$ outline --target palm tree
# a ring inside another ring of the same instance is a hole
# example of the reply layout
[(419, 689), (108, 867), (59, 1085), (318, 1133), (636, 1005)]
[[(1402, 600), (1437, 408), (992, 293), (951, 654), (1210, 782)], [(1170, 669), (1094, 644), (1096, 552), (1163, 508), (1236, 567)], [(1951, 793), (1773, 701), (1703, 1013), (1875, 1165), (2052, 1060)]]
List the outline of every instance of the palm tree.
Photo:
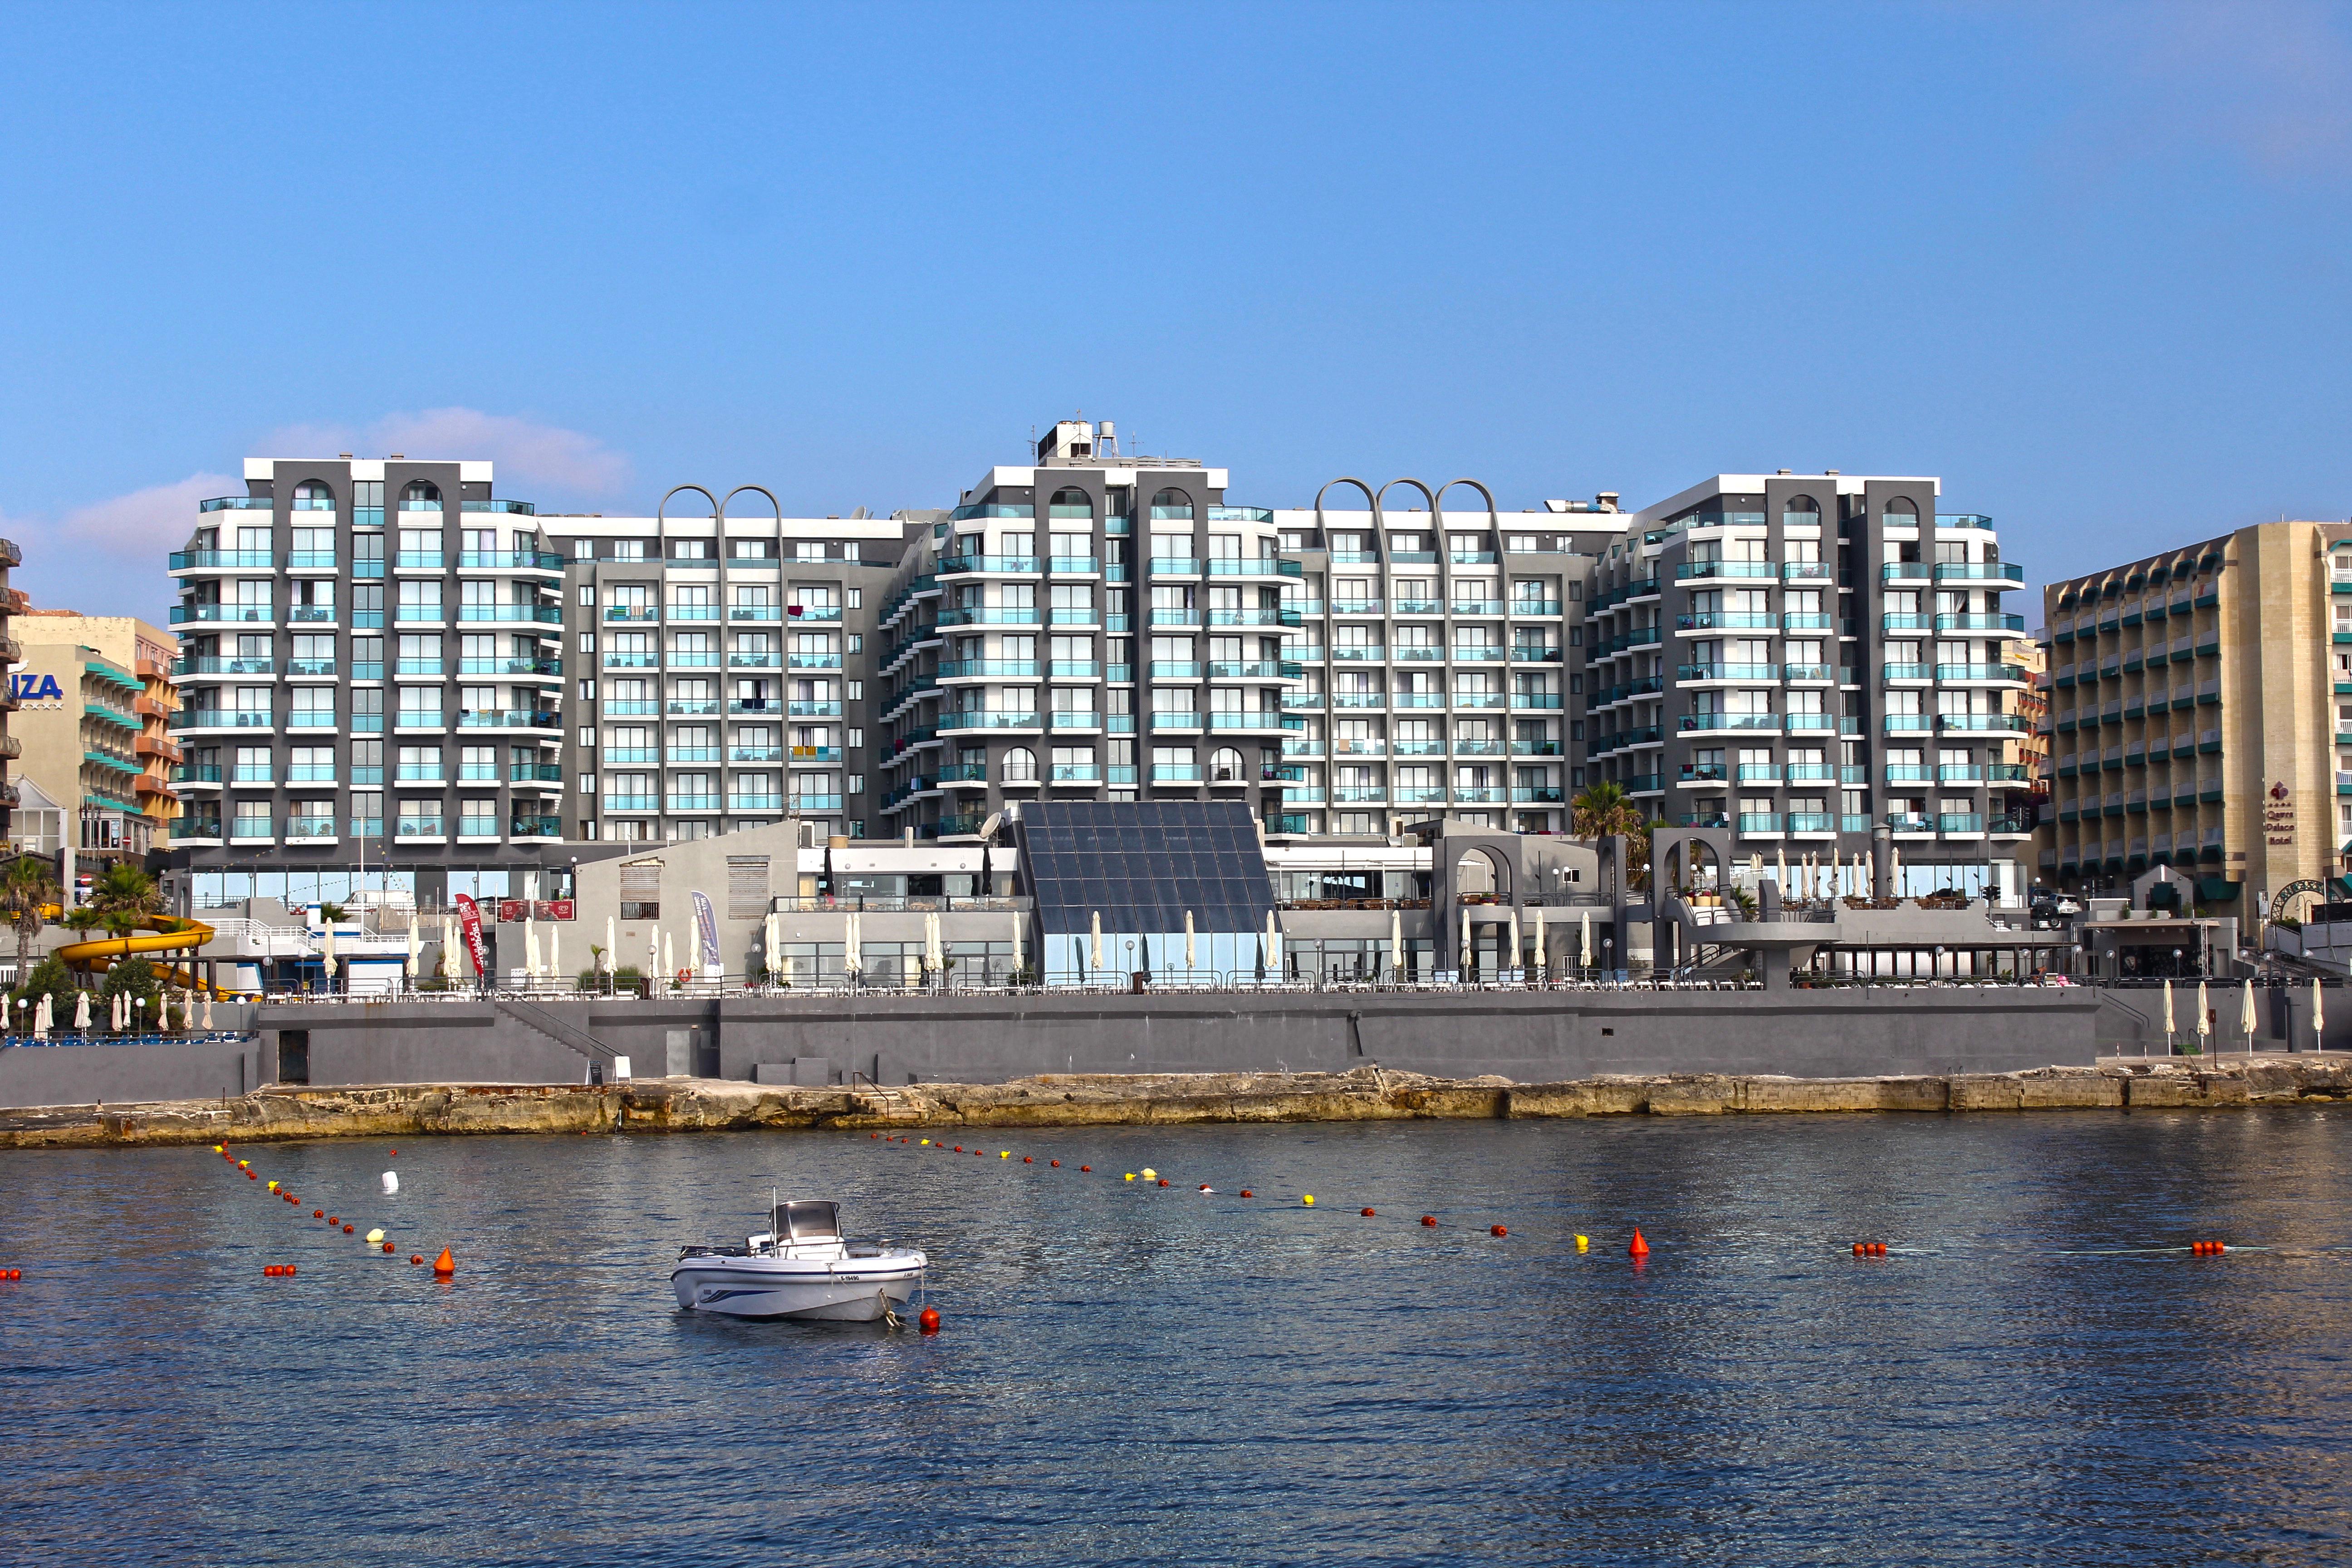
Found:
[(102, 913), (123, 912), (139, 918), (162, 915), (162, 894), (153, 879), (142, 869), (126, 862), (116, 862), (108, 866), (96, 881), (89, 902)]
[(49, 864), (35, 855), (19, 855), (0, 874), (0, 908), (16, 931), (17, 942), (17, 973), (21, 978), (29, 973), (31, 948), (47, 921), (49, 910), (60, 902), (62, 894)]
[(1612, 781), (1601, 781), (1587, 787), (1572, 800), (1571, 833), (1580, 837), (1597, 838), (1621, 834), (1630, 836), (1644, 831), (1643, 812), (1620, 784)]

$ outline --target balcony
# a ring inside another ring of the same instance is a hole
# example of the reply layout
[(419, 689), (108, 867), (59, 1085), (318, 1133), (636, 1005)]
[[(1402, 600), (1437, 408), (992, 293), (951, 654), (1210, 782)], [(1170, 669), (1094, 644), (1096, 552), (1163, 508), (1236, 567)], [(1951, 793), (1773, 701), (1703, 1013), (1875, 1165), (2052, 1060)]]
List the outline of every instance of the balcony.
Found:
[(556, 710), (509, 710), (508, 709), (461, 710), (457, 726), (462, 729), (535, 729), (556, 730), (561, 728), (560, 715)]
[(2000, 731), (2024, 733), (2032, 731), (2032, 723), (2025, 716), (2011, 714), (1975, 714), (1946, 713), (1937, 715), (1937, 723), (1946, 730), (1970, 731)]
[(672, 793), (667, 797), (667, 810), (673, 813), (716, 812), (719, 808), (719, 796), (711, 793)]
[(1043, 666), (1036, 660), (970, 659), (940, 661), (936, 673), (940, 680), (987, 679), (1034, 679), (1039, 677)]
[(1938, 582), (1954, 581), (1970, 581), (2023, 584), (2022, 564), (2011, 562), (1974, 563), (1938, 563), (1935, 568), (1935, 580)]
[(1150, 771), (1150, 782), (1155, 785), (1193, 784), (1203, 782), (1205, 770), (1199, 764), (1153, 763)]
[(274, 604), (201, 604), (193, 605), (182, 605), (170, 607), (169, 619), (171, 625), (224, 623), (266, 625), (275, 621)]
[(1198, 710), (1155, 710), (1150, 715), (1152, 727), (1155, 731), (1171, 732), (1204, 732), (1204, 724), (1202, 712)]
[(1202, 574), (1202, 563), (1198, 558), (1175, 558), (1155, 557), (1149, 562), (1150, 574), (1155, 577), (1171, 576), (1199, 576)]
[(1715, 561), (1687, 562), (1677, 566), (1675, 574), (1677, 581), (1690, 581), (1732, 579), (1770, 579), (1779, 576), (1779, 567), (1768, 561)]
[(1913, 613), (1889, 613), (1882, 616), (1882, 629), (1887, 632), (1925, 632), (1934, 629), (1937, 617)]
[(271, 676), (276, 672), (276, 661), (271, 658), (221, 658), (211, 656), (186, 656), (173, 661), (173, 673), (179, 676), (196, 675)]
[(988, 730), (1031, 731), (1042, 729), (1040, 715), (1035, 712), (947, 712), (940, 715), (937, 728), (942, 732)]
[[(727, 810), (731, 813), (781, 812), (783, 808), (785, 797), (781, 793), (751, 795), (731, 795), (727, 797)], [(838, 810), (841, 797), (837, 795), (804, 795), (794, 797), (796, 806), (803, 810)]]
[(1683, 732), (1700, 731), (1777, 731), (1782, 728), (1782, 715), (1770, 712), (1739, 713), (1708, 712), (1685, 715), (1678, 721), (1678, 727)]
[(564, 569), (564, 558), (554, 552), (460, 552), (459, 570), (521, 570), (559, 573)]
[(2024, 667), (2001, 664), (1939, 664), (1934, 667), (1937, 680), (1949, 683), (1992, 683), (2023, 685), (2029, 681), (2029, 672)]
[[(782, 617), (781, 607), (773, 605), (739, 604), (728, 607), (726, 619), (730, 623), (779, 624)], [(816, 616), (816, 619), (837, 618)]]
[(651, 605), (614, 604), (606, 605), (602, 618), (608, 624), (657, 624), (660, 617), (659, 606)]
[(1041, 609), (1033, 606), (950, 607), (941, 609), (938, 623), (941, 627), (970, 625), (989, 625), (1039, 626), (1043, 624)]
[(1777, 681), (1780, 677), (1780, 666), (1769, 664), (1678, 665), (1676, 678), (1679, 682), (1695, 684), (1735, 681), (1763, 682)]
[(275, 563), (275, 554), (269, 551), (209, 551), (172, 552), (168, 559), (168, 571), (177, 573), (215, 569), (265, 571), (273, 570)]
[(1543, 599), (1522, 599), (1511, 601), (1509, 614), (1514, 616), (1542, 616), (1556, 617), (1563, 614), (1560, 601)]
[(2002, 632), (2022, 635), (2025, 630), (2025, 620), (2021, 615), (2004, 614), (1940, 614), (1933, 616), (1933, 629), (1937, 632)]
[(1728, 769), (1723, 763), (1685, 763), (1680, 768), (1678, 782), (1682, 786), (1696, 788), (1722, 786), (1728, 784)]
[[(517, 604), (460, 604), (457, 619), (468, 623), (532, 623), (560, 626), (563, 617), (560, 606)], [(423, 614), (412, 616), (409, 613), (413, 606), (403, 605), (399, 619), (438, 619), (440, 606), (414, 606)]]
[(1024, 556), (964, 555), (940, 558), (937, 567), (937, 576), (986, 574), (1034, 574), (1039, 572), (1038, 558)]
[(1504, 613), (1504, 603), (1499, 600), (1473, 600), (1456, 599), (1451, 603), (1449, 614), (1457, 616), (1501, 616)]
[(658, 810), (658, 797), (652, 795), (622, 795), (607, 794), (603, 798), (603, 809), (607, 812), (652, 812)]
[[(1750, 612), (1703, 612), (1678, 616), (1675, 622), (1678, 634), (1719, 630), (1770, 631), (1779, 629), (1780, 617), (1770, 613)], [(1630, 642), (1625, 646), (1639, 646)]]
[(1937, 818), (1937, 830), (1942, 835), (1975, 837), (1985, 833), (1986, 817), (1980, 814), (1939, 814)]
[(1888, 582), (1927, 582), (1932, 580), (1933, 567), (1931, 563), (1915, 561), (1886, 562), (1882, 567), (1882, 580)]
[(1090, 710), (1054, 710), (1048, 716), (1051, 728), (1057, 731), (1099, 731), (1102, 728), (1102, 714)]
[(1755, 814), (1742, 813), (1737, 816), (1737, 832), (1743, 837), (1779, 837), (1786, 831), (1786, 819), (1780, 814)]
[(1743, 784), (1778, 784), (1782, 776), (1780, 764), (1759, 764), (1743, 763), (1738, 765), (1735, 772), (1735, 782)]

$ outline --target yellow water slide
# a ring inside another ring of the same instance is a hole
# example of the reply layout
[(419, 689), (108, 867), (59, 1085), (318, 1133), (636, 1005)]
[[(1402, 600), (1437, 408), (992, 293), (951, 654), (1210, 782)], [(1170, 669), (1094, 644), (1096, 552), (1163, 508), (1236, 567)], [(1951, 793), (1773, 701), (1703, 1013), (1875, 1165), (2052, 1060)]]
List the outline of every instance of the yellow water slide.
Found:
[[(205, 922), (166, 916), (154, 916), (142, 922), (142, 927), (156, 934), (103, 938), (68, 944), (56, 949), (54, 955), (69, 965), (100, 971), (110, 968), (114, 961), (134, 954), (196, 949), (212, 941), (217, 932)], [(166, 983), (184, 987), (199, 987), (204, 982), (188, 968), (174, 969)]]

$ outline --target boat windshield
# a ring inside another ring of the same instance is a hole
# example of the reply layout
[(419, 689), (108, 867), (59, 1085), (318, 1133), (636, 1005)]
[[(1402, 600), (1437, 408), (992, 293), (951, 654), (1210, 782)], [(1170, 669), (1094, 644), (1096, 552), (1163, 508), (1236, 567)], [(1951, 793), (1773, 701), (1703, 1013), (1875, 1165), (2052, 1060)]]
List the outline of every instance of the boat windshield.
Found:
[(774, 1212), (774, 1228), (777, 1234), (795, 1242), (816, 1240), (838, 1240), (841, 1235), (837, 1218), (837, 1205), (835, 1202), (821, 1200), (799, 1200), (778, 1205)]

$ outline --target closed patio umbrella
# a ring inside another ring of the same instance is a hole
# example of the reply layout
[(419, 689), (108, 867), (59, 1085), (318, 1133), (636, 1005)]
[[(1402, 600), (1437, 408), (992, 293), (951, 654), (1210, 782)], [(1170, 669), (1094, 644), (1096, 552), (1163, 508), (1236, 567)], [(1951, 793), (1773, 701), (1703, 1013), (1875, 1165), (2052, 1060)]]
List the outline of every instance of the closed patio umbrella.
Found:
[(605, 973), (611, 973), (616, 965), (617, 959), (616, 931), (614, 918), (608, 913), (604, 951), (601, 963)]
[(1404, 967), (1404, 957), (1402, 934), (1401, 912), (1392, 908), (1391, 911), (1390, 954), (1390, 965), (1393, 975), (1402, 976)]
[(1470, 909), (1465, 905), (1461, 909), (1458, 969), (1466, 973), (1473, 966), (1474, 952)]
[(2249, 1056), (2253, 1053), (2253, 1037), (2256, 1026), (2255, 1006), (2251, 979), (2247, 979), (2242, 985), (2240, 1027), (2246, 1039)]
[(1533, 945), (1538, 980), (1543, 979), (1548, 967), (1544, 910), (1542, 905), (1537, 905), (1533, 913)]
[(87, 991), (78, 991), (76, 994), (76, 1004), (74, 1026), (78, 1032), (85, 1032), (90, 1027), (91, 1020), (89, 994)]
[(1593, 953), (1591, 920), (1591, 911), (1589, 908), (1580, 910), (1580, 968), (1588, 970), (1591, 967)]
[(214, 1029), (213, 1010), (213, 994), (208, 989), (204, 995), (203, 1027), (207, 1033)]
[(857, 956), (856, 918), (855, 912), (845, 912), (844, 916), (843, 940), (844, 952), (843, 969), (845, 976), (856, 973)]
[(771, 984), (781, 984), (784, 975), (781, 952), (781, 931), (779, 917), (772, 910), (763, 920), (762, 961)]
[(404, 972), (406, 978), (412, 984), (418, 975), (423, 944), (416, 914), (411, 910)]
[(2198, 991), (2198, 1006), (2196, 1032), (2202, 1039), (2212, 1033), (2212, 1017), (2207, 983), (2200, 980)]
[(48, 993), (43, 993), (36, 1005), (34, 1025), (34, 1032), (37, 1038), (46, 1039), (52, 1026), (52, 997)]
[(1196, 967), (1195, 925), (1192, 912), (1188, 909), (1184, 913), (1184, 963), (1188, 973)]
[(2173, 993), (2171, 982), (2168, 978), (2164, 981), (2162, 1004), (2163, 1029), (2167, 1037), (2168, 1047), (2176, 1028), (2176, 1021)]
[(2312, 1026), (2315, 1048), (2324, 1050), (2324, 1005), (2322, 990), (2318, 977), (2315, 976), (2312, 981)]
[(460, 951), (457, 927), (453, 917), (445, 912), (442, 922), (442, 964), (446, 980), (455, 982), (459, 976)]
[(1269, 909), (1266, 921), (1265, 945), (1265, 965), (1269, 973), (1277, 979), (1282, 978), (1283, 970), (1276, 913)]
[(1899, 847), (1891, 845), (1889, 866), (1889, 897), (1901, 898), (1901, 858)]
[(1515, 970), (1521, 966), (1522, 952), (1520, 924), (1517, 907), (1513, 906), (1509, 911), (1508, 923), (1508, 947), (1503, 968), (1507, 970)]
[(541, 947), (534, 919), (527, 911), (525, 924), (525, 979), (537, 979), (542, 971)]
[(1012, 969), (1016, 974), (1025, 967), (1024, 954), (1024, 923), (1020, 911), (1016, 910), (1011, 915), (1012, 953)]
[(931, 973), (938, 973), (944, 972), (944, 963), (942, 922), (940, 915), (934, 912), (926, 915), (925, 930), (926, 959)]
[(331, 983), (338, 970), (334, 927), (331, 922), (324, 926), (322, 951), (322, 969), (324, 974)]
[(1784, 897), (1789, 893), (1790, 888), (1788, 867), (1784, 847), (1776, 847), (1776, 881)]
[(671, 984), (675, 984), (674, 942), (670, 932), (665, 930), (661, 934), (662, 963), (659, 970), (664, 976), (673, 977)]
[(1097, 910), (1090, 913), (1088, 964), (1090, 969), (1100, 969), (1104, 965), (1100, 914)]

